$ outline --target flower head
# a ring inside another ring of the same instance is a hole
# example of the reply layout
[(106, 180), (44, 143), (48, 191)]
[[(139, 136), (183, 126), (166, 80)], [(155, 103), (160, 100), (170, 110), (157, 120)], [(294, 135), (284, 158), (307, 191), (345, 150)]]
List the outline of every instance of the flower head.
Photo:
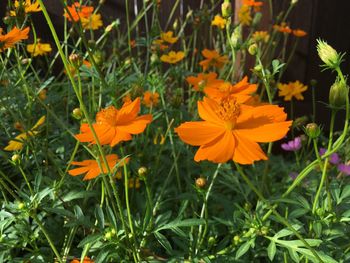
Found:
[(145, 93), (144, 91), (143, 99), (142, 103), (147, 107), (152, 107), (156, 106), (159, 102), (159, 94), (156, 92), (146, 91)]
[(6, 34), (2, 34), (2, 28), (0, 28), (0, 52), (4, 51), (5, 49), (13, 47), (16, 43), (20, 41), (28, 38), (28, 34), (30, 29), (27, 26), (25, 29), (21, 30), (19, 29), (15, 26), (11, 31)]
[(18, 135), (13, 139), (15, 140), (10, 140), (8, 145), (3, 149), (7, 151), (12, 151), (21, 150), (23, 147), (24, 143), (29, 137), (34, 136), (38, 133), (37, 129), (42, 125), (44, 124), (46, 117), (44, 116), (42, 116), (30, 130), (22, 133)]
[(337, 167), (340, 172), (346, 175), (350, 175), (350, 165), (348, 164), (339, 164)]
[(258, 12), (259, 10), (260, 12), (260, 8), (263, 4), (264, 3), (260, 1), (250, 0), (243, 0), (243, 5), (251, 7), (254, 7), (254, 10)]
[(209, 98), (204, 98), (204, 100), (198, 102), (198, 112), (203, 121), (189, 122), (185, 122), (175, 129), (176, 132), (183, 141), (191, 145), (200, 146), (194, 158), (195, 161), (208, 160), (217, 163), (223, 163), (232, 160), (241, 164), (251, 164), (255, 161), (268, 159), (258, 144), (258, 142), (271, 142), (283, 138), (288, 131), (292, 121), (286, 121), (287, 116), (284, 112), (283, 109), (275, 105), (267, 105), (254, 107), (238, 103), (236, 97), (230, 97), (218, 102)]
[(35, 0), (32, 3), (32, 0), (19, 0), (21, 1), (15, 0), (14, 4), (15, 10), (11, 10), (10, 12), (10, 16), (15, 16), (23, 11), (27, 14), (30, 13), (36, 12), (40, 12), (41, 10), (40, 3)]
[(82, 27), (85, 29), (97, 30), (99, 28), (103, 26), (103, 24), (102, 19), (100, 14), (92, 14), (91, 16), (87, 17), (81, 17), (81, 19)]
[(203, 68), (204, 71), (208, 69), (211, 66), (221, 69), (228, 61), (228, 57), (226, 56), (220, 56), (220, 54), (215, 50), (211, 50), (205, 49), (201, 52), (205, 59), (199, 62), (199, 63)]
[(252, 94), (256, 92), (257, 86), (256, 84), (252, 84), (248, 82), (248, 77), (244, 77), (242, 80), (235, 84), (232, 84), (228, 82), (224, 82), (220, 83), (219, 84), (214, 86), (215, 85), (208, 86), (204, 88), (204, 93), (210, 98), (215, 100), (219, 102), (223, 99), (228, 97), (235, 96), (239, 103), (244, 103), (250, 99)]
[(160, 57), (160, 60), (166, 63), (173, 64), (174, 64), (182, 60), (185, 56), (184, 52), (183, 51), (173, 52), (175, 51), (171, 51), (167, 54), (165, 54)]
[(227, 20), (223, 18), (219, 15), (216, 15), (212, 21), (211, 24), (213, 26), (215, 26), (221, 29), (224, 29), (226, 25), (227, 21)]
[(292, 140), (286, 143), (283, 143), (281, 146), (282, 149), (286, 151), (298, 151), (302, 146), (302, 141), (300, 137), (297, 137)]
[(282, 33), (288, 34), (292, 33), (292, 29), (285, 23), (280, 24), (282, 25), (274, 25), (273, 28), (278, 31)]
[(67, 6), (67, 10), (65, 10), (64, 15), (68, 20), (68, 21), (72, 21), (77, 22), (82, 18), (89, 18), (92, 14), (94, 10), (94, 8), (95, 7), (82, 5), (78, 2), (76, 2), (71, 5), (72, 6)]
[[(329, 157), (329, 162), (334, 165), (336, 165), (340, 163), (340, 158), (338, 154), (336, 153), (332, 153)], [(319, 151), (320, 156), (322, 156), (328, 151), (324, 148), (320, 148)]]
[(305, 30), (298, 29), (296, 29), (292, 31), (293, 35), (297, 37), (303, 37), (307, 35), (307, 32), (303, 31)]
[[(95, 262), (88, 257), (86, 257), (83, 259), (83, 263), (93, 263)], [(69, 263), (80, 263), (80, 259), (74, 258), (76, 259), (74, 259)]]
[(178, 38), (177, 37), (173, 37), (173, 32), (171, 31), (167, 31), (169, 32), (162, 32), (160, 36), (161, 40), (170, 44), (175, 44), (173, 43), (177, 42)]
[[(152, 120), (152, 115), (148, 114), (147, 115), (137, 116), (140, 109), (140, 98), (137, 98), (130, 103), (124, 103), (121, 109), (117, 109), (113, 106), (104, 109), (97, 113), (96, 118), (96, 122), (92, 125), (101, 145), (109, 144), (112, 147), (120, 142), (131, 140), (133, 135), (142, 133), (146, 127)], [(81, 133), (74, 137), (81, 142), (89, 142), (96, 145), (96, 142), (92, 132), (88, 124), (84, 123), (80, 128)]]
[(52, 50), (51, 45), (48, 43), (41, 43), (39, 38), (36, 43), (30, 44), (27, 45), (27, 51), (32, 54), (33, 57), (38, 56), (46, 55), (46, 54), (51, 52)]
[(306, 91), (308, 88), (307, 86), (298, 81), (294, 81), (296, 82), (289, 82), (288, 84), (284, 84), (280, 83), (278, 85), (279, 92), (279, 96), (284, 96), (284, 100), (286, 101), (290, 101), (294, 96), (297, 100), (303, 100), (304, 98), (302, 94), (302, 92)]
[(194, 90), (197, 91), (202, 91), (204, 88), (209, 87), (214, 87), (223, 84), (224, 82), (223, 80), (217, 79), (217, 74), (214, 72), (210, 72), (206, 74), (204, 73), (199, 73), (196, 78), (196, 76), (190, 76), (186, 78), (186, 81), (191, 85), (192, 85)]
[(255, 42), (262, 42), (267, 43), (270, 37), (267, 31), (257, 31), (253, 33), (252, 38)]
[[(110, 154), (105, 157), (108, 165), (108, 170), (105, 165), (103, 161), (101, 161), (101, 165), (102, 171), (100, 168), (97, 161), (93, 159), (90, 159), (79, 162), (74, 161), (71, 163), (72, 165), (81, 166), (81, 167), (69, 170), (68, 173), (73, 176), (82, 175), (80, 174), (85, 174), (83, 180), (90, 180), (95, 178), (99, 175), (105, 173), (109, 170), (113, 172), (113, 169), (116, 164), (120, 161), (118, 155), (114, 154)], [(128, 161), (130, 159), (126, 158), (120, 165), (121, 166), (125, 165)]]
[(252, 20), (251, 11), (249, 6), (247, 5), (242, 5), (242, 6), (239, 10), (238, 14), (238, 18), (239, 22), (243, 25), (245, 25), (249, 26), (251, 24)]

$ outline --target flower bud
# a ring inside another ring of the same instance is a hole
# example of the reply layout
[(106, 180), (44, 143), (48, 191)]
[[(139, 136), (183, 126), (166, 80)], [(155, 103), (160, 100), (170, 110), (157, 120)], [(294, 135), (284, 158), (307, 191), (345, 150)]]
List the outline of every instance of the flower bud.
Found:
[(334, 68), (338, 67), (341, 61), (341, 57), (333, 47), (332, 47), (324, 41), (318, 39), (317, 41), (318, 43), (317, 48), (318, 54), (320, 58), (325, 64), (327, 66), (330, 68), (334, 69)]
[(207, 184), (207, 180), (205, 178), (201, 177), (199, 178), (197, 178), (195, 182), (196, 186), (201, 189), (205, 188), (206, 184)]
[(311, 79), (310, 81), (310, 85), (311, 87), (315, 87), (317, 84), (317, 80), (315, 79)]
[(242, 37), (242, 28), (240, 24), (239, 26), (237, 26), (234, 30), (234, 31), (231, 36), (230, 40), (233, 47), (236, 48), (238, 47), (241, 41)]
[(69, 60), (71, 63), (75, 68), (79, 68), (82, 64), (83, 61), (82, 60), (81, 56), (78, 54), (73, 53), (73, 55), (72, 53), (69, 57)]
[(297, 4), (298, 0), (291, 0), (291, 5), (293, 5)]
[(262, 18), (262, 14), (261, 12), (257, 12), (254, 17), (253, 21), (252, 22), (252, 26), (255, 27), (259, 25)]
[(145, 177), (147, 175), (148, 171), (149, 170), (145, 167), (143, 166), (139, 168), (138, 171), (138, 176), (141, 177)]
[(230, 0), (225, 0), (223, 4), (221, 6), (222, 16), (225, 18), (230, 17), (232, 13), (231, 3)]
[(13, 156), (12, 154), (11, 160), (15, 163), (19, 162), (21, 158), (20, 155), (16, 154), (14, 154)]
[(41, 100), (45, 100), (47, 97), (47, 91), (48, 90), (44, 89), (40, 91), (38, 95), (39, 99)]
[(72, 116), (77, 119), (80, 120), (82, 118), (83, 114), (80, 108), (75, 108), (72, 113)]
[(321, 132), (321, 130), (319, 126), (315, 123), (308, 123), (305, 128), (305, 131), (308, 137), (312, 138), (310, 139), (314, 139), (318, 138)]
[(20, 131), (24, 131), (24, 128), (21, 122), (17, 121), (14, 123), (14, 128)]
[(258, 48), (257, 44), (253, 43), (255, 44), (250, 45), (248, 49), (248, 53), (253, 56), (256, 55)]
[(25, 208), (25, 204), (22, 202), (18, 203), (17, 209), (18, 208), (20, 210), (24, 209)]
[(344, 82), (336, 80), (336, 82), (331, 86), (329, 94), (329, 104), (334, 108), (341, 108), (345, 106), (346, 104), (346, 99), (348, 95), (348, 88)]
[(178, 27), (178, 23), (179, 25), (178, 20), (179, 19), (175, 19), (175, 20), (172, 27), (173, 27), (173, 30), (176, 31)]

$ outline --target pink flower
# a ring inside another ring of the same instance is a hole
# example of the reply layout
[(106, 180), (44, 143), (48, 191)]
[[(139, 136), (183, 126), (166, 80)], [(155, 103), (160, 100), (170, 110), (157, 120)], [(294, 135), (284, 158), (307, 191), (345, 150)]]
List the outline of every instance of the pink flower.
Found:
[(295, 151), (299, 150), (302, 146), (302, 142), (300, 137), (296, 137), (295, 139), (281, 145), (282, 149), (286, 151)]

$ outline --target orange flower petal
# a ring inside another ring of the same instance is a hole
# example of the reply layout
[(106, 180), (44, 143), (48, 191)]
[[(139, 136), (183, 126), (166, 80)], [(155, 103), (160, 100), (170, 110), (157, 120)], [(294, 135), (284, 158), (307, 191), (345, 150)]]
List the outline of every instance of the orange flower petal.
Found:
[(240, 134), (236, 131), (232, 131), (236, 139), (237, 144), (235, 150), (234, 149), (233, 161), (234, 161), (240, 164), (253, 164), (255, 160), (256, 161), (261, 160), (267, 160), (268, 158), (257, 143), (250, 140)]
[(132, 122), (125, 125), (122, 125), (118, 126), (118, 129), (124, 132), (126, 132), (132, 134), (138, 134), (143, 132), (148, 124), (151, 122), (153, 118), (151, 114), (147, 114), (149, 115), (145, 115), (138, 117), (133, 121)]
[(187, 122), (182, 124), (178, 127), (175, 130), (175, 131), (183, 141), (191, 145), (197, 146), (209, 143), (213, 141), (222, 135), (225, 131), (225, 129), (221, 127), (212, 124), (208, 122), (202, 121), (198, 121), (200, 122)]
[(198, 104), (198, 112), (200, 117), (204, 120), (221, 125), (223, 122), (217, 115), (214, 110), (216, 105), (216, 102), (213, 100), (206, 98), (205, 97), (203, 101), (198, 101), (197, 106)]
[(130, 133), (123, 131), (118, 128), (117, 127), (115, 137), (113, 139), (110, 144), (111, 148), (112, 147), (119, 143), (120, 142), (124, 141), (128, 141), (132, 139), (132, 137)]
[(222, 163), (226, 162), (231, 159), (232, 159), (235, 149), (235, 145), (236, 143), (234, 138), (231, 132), (227, 131), (225, 133), (212, 142), (208, 144), (202, 145), (198, 150), (194, 158), (195, 161), (207, 160), (211, 161), (215, 163)]

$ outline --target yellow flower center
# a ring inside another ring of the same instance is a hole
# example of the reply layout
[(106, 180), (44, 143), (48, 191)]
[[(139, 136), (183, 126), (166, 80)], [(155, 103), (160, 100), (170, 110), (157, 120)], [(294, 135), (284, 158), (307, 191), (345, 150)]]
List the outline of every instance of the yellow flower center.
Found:
[(232, 130), (234, 127), (236, 123), (237, 119), (240, 114), (240, 105), (234, 97), (228, 97), (223, 99), (222, 100), (218, 108), (216, 111), (217, 115), (225, 122), (225, 126), (228, 130)]

